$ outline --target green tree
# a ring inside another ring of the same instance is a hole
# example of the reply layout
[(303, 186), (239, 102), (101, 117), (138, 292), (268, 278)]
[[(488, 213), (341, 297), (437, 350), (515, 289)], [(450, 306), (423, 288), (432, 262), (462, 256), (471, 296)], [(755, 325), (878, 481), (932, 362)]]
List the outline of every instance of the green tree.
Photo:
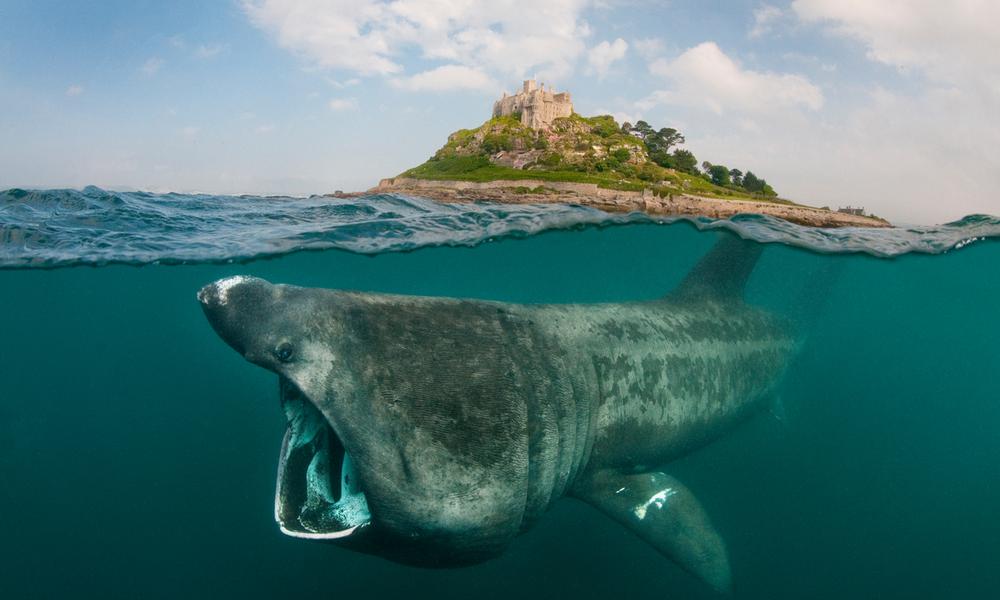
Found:
[(661, 151), (654, 151), (650, 150), (649, 157), (651, 161), (660, 166), (666, 168), (673, 168), (672, 160), (670, 155)]
[(655, 135), (658, 145), (662, 146), (663, 151), (666, 152), (672, 147), (686, 143), (685, 137), (680, 132), (673, 128), (661, 128)]
[(690, 151), (683, 149), (676, 149), (671, 158), (672, 168), (677, 170), (694, 174), (697, 174), (697, 159)]
[(650, 131), (645, 133), (644, 140), (649, 151), (650, 158), (662, 166), (668, 166), (670, 149), (674, 146), (684, 143), (685, 139), (683, 135), (675, 129), (671, 128), (662, 128), (658, 131), (652, 131), (650, 127)]
[(733, 185), (740, 187), (742, 186), (743, 173), (738, 169), (730, 169), (730, 178)]
[(632, 131), (638, 133), (641, 138), (645, 140), (646, 137), (652, 134), (655, 134), (655, 130), (646, 122), (642, 120), (640, 120), (633, 126)]
[(753, 193), (763, 193), (765, 182), (757, 177), (752, 171), (748, 171), (742, 178), (742, 187), (746, 190)]
[(727, 186), (731, 184), (730, 173), (729, 169), (722, 165), (712, 165), (709, 171), (712, 183), (719, 186)]

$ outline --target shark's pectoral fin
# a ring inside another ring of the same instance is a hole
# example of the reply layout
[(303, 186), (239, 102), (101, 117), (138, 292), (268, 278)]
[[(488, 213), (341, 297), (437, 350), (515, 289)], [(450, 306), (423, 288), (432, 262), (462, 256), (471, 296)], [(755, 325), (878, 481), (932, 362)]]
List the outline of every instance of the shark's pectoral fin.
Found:
[(690, 490), (673, 477), (662, 473), (622, 474), (612, 471), (601, 471), (575, 486), (574, 495), (592, 505), (624, 525), (663, 554), (719, 591), (730, 591), (731, 577), (727, 553), (724, 542), (709, 520), (707, 514)]

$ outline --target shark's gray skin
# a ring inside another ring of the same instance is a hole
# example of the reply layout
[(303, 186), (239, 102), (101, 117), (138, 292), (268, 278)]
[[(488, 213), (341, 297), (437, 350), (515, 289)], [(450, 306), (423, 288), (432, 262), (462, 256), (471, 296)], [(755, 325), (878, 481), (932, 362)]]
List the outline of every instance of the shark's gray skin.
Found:
[(725, 544), (688, 488), (659, 470), (665, 464), (710, 441), (764, 406), (795, 344), (785, 323), (742, 303), (742, 289), (761, 247), (726, 237), (708, 254), (674, 293), (658, 301), (605, 304), (524, 305), (485, 301), (362, 293), (275, 285), (257, 278), (233, 277), (207, 285), (197, 295), (216, 332), (246, 359), (278, 374), (288, 427), (280, 459), (275, 509), (280, 529), (292, 536), (325, 540), (413, 565), (448, 566), (476, 563), (501, 553), (517, 534), (526, 530), (557, 500), (569, 495), (593, 504), (718, 590), (730, 588), (730, 572)]

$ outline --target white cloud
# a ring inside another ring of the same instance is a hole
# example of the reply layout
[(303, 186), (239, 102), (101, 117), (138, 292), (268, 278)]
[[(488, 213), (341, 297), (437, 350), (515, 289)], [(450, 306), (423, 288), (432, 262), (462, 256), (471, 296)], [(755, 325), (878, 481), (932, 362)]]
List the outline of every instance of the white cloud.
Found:
[(423, 59), (476, 69), (492, 77), (517, 78), (530, 74), (548, 78), (567, 76), (585, 49), (584, 41), (590, 29), (579, 15), (590, 0), (552, 0), (533, 4), (528, 11), (520, 0), (497, 0), (487, 3), (468, 0), (243, 0), (243, 6), (252, 23), (275, 36), (280, 45), (297, 53), (317, 66), (365, 75), (400, 76), (404, 70), (399, 58), (416, 48)]
[(336, 111), (356, 110), (358, 107), (358, 101), (354, 98), (334, 98), (329, 101), (328, 105), (331, 110)]
[(85, 89), (82, 85), (77, 84), (73, 84), (68, 87), (65, 91), (65, 95), (70, 97), (74, 97), (79, 96), (84, 93)]
[(342, 89), (348, 87), (352, 87), (361, 83), (361, 79), (357, 78), (350, 78), (342, 81), (329, 78), (326, 80), (334, 87)]
[(168, 43), (173, 47), (179, 49), (183, 49), (187, 46), (184, 36), (180, 34), (177, 34), (167, 39)]
[[(953, 0), (945, 3), (926, 0), (795, 0), (790, 7), (802, 22), (863, 45), (870, 60), (898, 69), (909, 76), (908, 86), (895, 90), (876, 87), (860, 97), (856, 88), (832, 90), (845, 108), (842, 115), (830, 115), (825, 131), (815, 124), (799, 127), (795, 137), (810, 144), (786, 140), (776, 152), (794, 152), (797, 172), (812, 178), (801, 185), (822, 190), (835, 173), (843, 174), (842, 181), (831, 181), (828, 190), (843, 182), (849, 182), (853, 198), (902, 221), (944, 221), (972, 212), (999, 212), (995, 191), (1000, 185), (1000, 128), (993, 127), (1000, 98), (1000, 30), (994, 24), (1000, 20), (1000, 4), (981, 0)], [(790, 135), (790, 129), (782, 128), (782, 137)], [(789, 182), (800, 175), (788, 173)]]
[(197, 136), (200, 132), (200, 128), (195, 126), (185, 126), (179, 131), (183, 136), (187, 138), (193, 138)]
[[(928, 71), (928, 85), (895, 90), (879, 87), (864, 92), (855, 84), (827, 89), (824, 93), (806, 78), (794, 74), (761, 72), (746, 69), (711, 42), (692, 48), (673, 60), (657, 60), (650, 66), (653, 73), (664, 76), (670, 85), (635, 105), (637, 110), (659, 120), (664, 113), (648, 114), (657, 106), (669, 105), (667, 125), (681, 127), (698, 158), (750, 171), (768, 179), (785, 197), (812, 205), (861, 205), (896, 222), (945, 222), (973, 212), (996, 212), (995, 190), (1000, 187), (1000, 155), (991, 150), (1000, 146), (1000, 128), (982, 126), (995, 120), (996, 100), (972, 83), (964, 85), (953, 72), (951, 83)], [(821, 59), (806, 55), (784, 55), (785, 60), (823, 68)], [(703, 118), (706, 108), (716, 114), (710, 121)], [(697, 123), (697, 127), (684, 127), (683, 122)]]
[(151, 57), (140, 67), (140, 71), (147, 76), (153, 76), (161, 69), (165, 62), (164, 60), (158, 57)]
[(991, 150), (1000, 144), (1000, 134), (975, 122), (955, 117), (957, 113), (983, 114), (984, 107), (956, 92), (943, 92), (916, 98), (877, 87), (844, 113), (821, 116), (796, 113), (758, 117), (759, 133), (743, 130), (727, 117), (688, 136), (689, 144), (700, 158), (752, 171), (768, 179), (785, 197), (812, 205), (860, 205), (897, 223), (926, 223), (951, 221), (974, 212), (998, 212), (995, 191), (1000, 184), (1000, 157)]
[(228, 50), (228, 45), (219, 43), (212, 43), (214, 44), (199, 45), (195, 52), (195, 56), (202, 59), (208, 59), (213, 58)]
[(753, 38), (764, 36), (772, 31), (774, 24), (784, 16), (784, 12), (779, 8), (775, 6), (766, 4), (762, 4), (753, 10), (754, 23), (749, 35)]
[(867, 49), (870, 59), (904, 69), (919, 69), (933, 81), (972, 86), (992, 94), (1000, 95), (1000, 29), (1000, 3), (988, 0), (952, 0), (945, 2), (926, 0), (880, 0), (874, 3), (863, 0), (795, 0), (791, 7), (803, 21), (823, 24), (834, 32), (860, 41)]
[(405, 78), (399, 78), (391, 80), (394, 86), (414, 91), (478, 90), (484, 90), (491, 91), (499, 89), (499, 85), (494, 80), (479, 69), (460, 65), (445, 65)]
[(590, 71), (596, 73), (600, 79), (606, 76), (612, 64), (624, 58), (628, 48), (628, 44), (621, 37), (612, 42), (604, 41), (591, 48), (588, 52), (587, 57)]
[(275, 126), (271, 124), (262, 124), (255, 128), (255, 132), (258, 134), (267, 134), (272, 132), (275, 130)]
[(803, 108), (818, 111), (823, 105), (824, 98), (821, 90), (807, 79), (798, 75), (755, 71), (742, 68), (738, 63), (728, 56), (713, 42), (704, 42), (672, 60), (660, 59), (650, 65), (650, 71), (667, 79), (672, 85), (671, 89), (654, 92), (643, 104), (647, 107), (660, 103), (675, 104), (706, 108), (718, 114), (731, 111), (754, 114), (770, 113)]
[(791, 51), (782, 54), (781, 58), (786, 61), (808, 66), (829, 73), (835, 72), (839, 69), (836, 64), (831, 62), (825, 62), (818, 56)]
[[(638, 106), (642, 112), (669, 102), (668, 123), (687, 133), (688, 145), (699, 158), (753, 172), (768, 179), (785, 197), (812, 205), (861, 205), (898, 223), (943, 222), (974, 212), (997, 212), (995, 190), (1000, 187), (1000, 156), (993, 150), (1000, 145), (1000, 129), (983, 125), (992, 122), (996, 103), (990, 98), (957, 86), (932, 85), (916, 92), (877, 87), (865, 93), (855, 85), (831, 88), (823, 96), (806, 80), (788, 82), (787, 75), (749, 72), (717, 56), (710, 60), (684, 60), (684, 55), (673, 62), (660, 61), (655, 70), (668, 77), (674, 87), (656, 93)], [(716, 112), (714, 119), (704, 119), (706, 106)], [(681, 124), (686, 120), (698, 126), (689, 128)], [(721, 86), (713, 82), (720, 78), (727, 83)], [(663, 112), (649, 115), (662, 120)]]
[(649, 60), (653, 60), (661, 56), (665, 50), (665, 44), (660, 38), (645, 38), (641, 39), (633, 40), (631, 47), (643, 58)]

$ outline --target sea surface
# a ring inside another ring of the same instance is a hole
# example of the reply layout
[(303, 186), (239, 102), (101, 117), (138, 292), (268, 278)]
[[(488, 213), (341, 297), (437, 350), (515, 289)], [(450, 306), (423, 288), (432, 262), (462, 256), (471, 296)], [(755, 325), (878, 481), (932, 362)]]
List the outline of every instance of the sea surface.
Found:
[(801, 348), (780, 385), (782, 410), (766, 412), (701, 450), (663, 468), (694, 490), (728, 544), (736, 598), (1000, 598), (1000, 218), (974, 215), (948, 225), (887, 230), (814, 230), (755, 215), (729, 221), (648, 218), (566, 206), (439, 205), (425, 200), (384, 195), (352, 199), (124, 193), (88, 188), (81, 190), (6, 190), (0, 197), (0, 598), (464, 598), (715, 598), (713, 592), (610, 519), (576, 500), (563, 500), (500, 558), (478, 566), (449, 570), (420, 570), (330, 546), (284, 537), (273, 522), (274, 478), (284, 424), (274, 374), (247, 363), (215, 336), (194, 296), (209, 281), (240, 273), (305, 286), (527, 302), (596, 302), (652, 299), (668, 293), (721, 235), (737, 235), (767, 245), (747, 291), (748, 302), (780, 314), (812, 314)]

